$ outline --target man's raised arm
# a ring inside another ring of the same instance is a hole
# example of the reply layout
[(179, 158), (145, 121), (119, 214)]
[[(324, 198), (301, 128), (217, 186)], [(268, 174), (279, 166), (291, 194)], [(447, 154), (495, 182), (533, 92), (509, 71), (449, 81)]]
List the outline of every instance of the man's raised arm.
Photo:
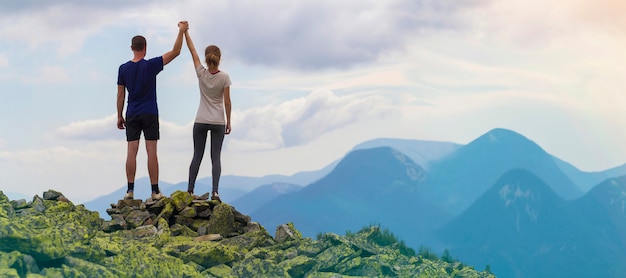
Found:
[(184, 32), (188, 29), (188, 25), (187, 21), (182, 21), (178, 23), (179, 31), (175, 42), (172, 50), (169, 51), (162, 55), (163, 61), (163, 65), (166, 65), (179, 55), (181, 51)]

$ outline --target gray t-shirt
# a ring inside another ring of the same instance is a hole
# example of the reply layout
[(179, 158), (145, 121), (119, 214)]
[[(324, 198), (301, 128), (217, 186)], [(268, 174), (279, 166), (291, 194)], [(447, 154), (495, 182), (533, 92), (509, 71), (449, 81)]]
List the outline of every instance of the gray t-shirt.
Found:
[(229, 75), (222, 71), (212, 74), (203, 66), (199, 65), (196, 69), (199, 82), (200, 92), (200, 101), (198, 111), (196, 116), (195, 123), (216, 124), (225, 125), (226, 123), (224, 108), (224, 97), (223, 90), (231, 85), (231, 81)]

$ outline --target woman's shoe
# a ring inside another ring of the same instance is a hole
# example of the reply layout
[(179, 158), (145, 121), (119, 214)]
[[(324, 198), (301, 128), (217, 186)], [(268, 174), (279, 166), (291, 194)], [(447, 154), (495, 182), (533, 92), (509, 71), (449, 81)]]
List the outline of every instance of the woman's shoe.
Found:
[(213, 195), (211, 196), (211, 200), (216, 200), (221, 203), (222, 203), (222, 202), (218, 193), (217, 192), (213, 192)]

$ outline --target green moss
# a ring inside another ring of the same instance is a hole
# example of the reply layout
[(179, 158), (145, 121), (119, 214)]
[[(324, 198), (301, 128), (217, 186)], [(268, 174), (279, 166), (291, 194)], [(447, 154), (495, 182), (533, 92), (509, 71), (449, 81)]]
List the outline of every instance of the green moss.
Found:
[(0, 277), (13, 278), (20, 278), (20, 276), (18, 274), (17, 270), (10, 268), (0, 268)]
[(227, 265), (223, 264), (222, 264), (215, 266), (211, 267), (201, 274), (208, 275), (206, 274), (211, 275), (215, 277), (232, 278), (234, 278), (237, 276), (232, 275), (232, 268)]
[(175, 236), (179, 236), (194, 237), (198, 236), (197, 232), (192, 230), (188, 227), (183, 225), (177, 224), (175, 224), (170, 227), (171, 234)]
[(115, 273), (107, 269), (106, 267), (80, 259), (71, 257), (66, 257), (63, 264), (77, 270), (82, 273), (85, 273), (89, 275), (88, 277), (93, 277), (114, 278), (118, 276)]
[(209, 223), (209, 221), (204, 219), (194, 219), (194, 220), (191, 225), (191, 228), (195, 229), (197, 232), (199, 228), (205, 226), (203, 227), (208, 227)]
[(193, 196), (192, 196), (186, 192), (181, 191), (177, 191), (172, 194), (171, 199), (175, 209), (180, 212), (181, 211), (186, 207), (191, 204), (193, 200)]
[(294, 226), (293, 222), (290, 222), (286, 224), (293, 233), (294, 233), (294, 237), (297, 239), (302, 239), (302, 235), (300, 231)]
[(213, 214), (209, 220), (208, 234), (219, 234), (226, 238), (229, 237), (232, 231), (232, 227), (234, 226), (234, 217), (231, 206), (227, 204), (222, 203), (213, 208)]
[(146, 211), (136, 210), (132, 210), (125, 218), (125, 220), (128, 225), (128, 227), (132, 229), (144, 225), (145, 221), (149, 219), (150, 217), (150, 213)]
[(242, 250), (234, 246), (223, 245), (215, 242), (200, 242), (192, 245), (187, 249), (181, 252), (178, 257), (185, 261), (192, 261), (202, 266), (207, 268), (221, 264), (226, 264), (231, 263), (241, 258)]
[(157, 237), (155, 241), (155, 246), (161, 247), (168, 243), (171, 239), (171, 233), (170, 228), (167, 221), (166, 220), (162, 218), (158, 220), (157, 227), (158, 231), (156, 237)]
[(6, 218), (13, 217), (15, 212), (14, 211), (13, 206), (11, 205), (9, 200), (7, 196), (2, 193), (2, 191), (0, 191), (0, 218)]
[(163, 209), (157, 217), (156, 220), (157, 222), (161, 220), (159, 219), (163, 219), (169, 222), (169, 220), (172, 215), (174, 211), (174, 205), (170, 204), (172, 203), (167, 203), (164, 207)]
[(267, 260), (260, 259), (255, 257), (246, 257), (245, 259), (235, 264), (232, 269), (233, 274), (238, 277), (279, 277), (290, 277), (288, 273), (282, 268), (271, 262)]
[(331, 247), (318, 254), (315, 258), (319, 263), (316, 268), (316, 270), (325, 271), (334, 271), (337, 265), (354, 257), (358, 255), (351, 247), (346, 244), (342, 244), (340, 245)]
[(300, 255), (292, 259), (285, 260), (279, 263), (279, 267), (280, 266), (287, 271), (290, 276), (295, 277), (304, 277), (306, 273), (310, 272), (317, 263), (315, 259)]
[[(35, 197), (33, 202), (11, 217), (0, 217), (0, 277), (232, 277), (478, 277), (494, 277), (489, 273), (477, 271), (456, 261), (446, 262), (438, 258), (429, 259), (423, 257), (407, 256), (401, 249), (402, 243), (390, 232), (371, 227), (344, 237), (331, 233), (319, 235), (318, 240), (303, 237), (290, 222), (288, 228), (294, 236), (288, 241), (277, 244), (264, 227), (251, 232), (239, 234), (242, 216), (237, 216), (238, 222), (234, 218), (234, 208), (226, 204), (207, 201), (203, 207), (205, 215), (211, 215), (209, 220), (187, 221), (176, 213), (173, 203), (162, 202), (162, 208), (148, 207), (148, 211), (161, 212), (154, 225), (144, 225), (139, 228), (106, 233), (102, 231), (102, 221), (96, 213), (87, 210), (81, 205), (75, 206), (69, 202), (62, 202)], [(194, 242), (192, 237), (196, 232), (179, 224), (170, 225), (170, 220), (180, 221), (189, 225), (213, 228), (213, 233), (221, 234), (225, 238), (218, 242)], [(0, 210), (7, 201), (0, 191)], [(189, 195), (183, 192), (171, 199), (184, 199)], [(134, 208), (126, 207), (129, 214)]]
[(103, 260), (104, 265), (109, 269), (115, 269), (119, 277), (202, 277), (192, 266), (188, 265), (182, 260), (164, 253), (159, 249), (147, 244), (142, 244), (135, 242), (130, 242), (126, 244), (124, 252), (115, 256), (109, 257)]
[(244, 250), (252, 250), (253, 248), (270, 246), (274, 244), (273, 238), (264, 230), (259, 230), (261, 231), (252, 232), (237, 236), (225, 239), (222, 242), (222, 244), (232, 245)]
[[(14, 219), (7, 221), (0, 220), (2, 223), (0, 230), (0, 248), (5, 251), (20, 250), (25, 253), (32, 254), (35, 259), (44, 261), (58, 259), (74, 253), (80, 256), (97, 256), (101, 255), (98, 251), (82, 246), (94, 235), (96, 225), (99, 229), (99, 221), (93, 221), (91, 212), (84, 210), (77, 210), (69, 203), (49, 201), (54, 203), (48, 204), (48, 209), (45, 214), (37, 213), (33, 213), (24, 218)], [(23, 232), (28, 230), (28, 234)]]

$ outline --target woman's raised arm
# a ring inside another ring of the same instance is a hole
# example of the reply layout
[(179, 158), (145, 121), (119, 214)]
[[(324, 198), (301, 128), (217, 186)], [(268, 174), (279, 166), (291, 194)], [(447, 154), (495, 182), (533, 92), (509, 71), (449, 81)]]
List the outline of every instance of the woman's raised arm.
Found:
[(188, 30), (184, 32), (186, 43), (187, 45), (193, 60), (194, 64), (194, 69), (198, 67), (201, 63), (194, 45), (192, 40), (189, 34), (189, 32)]

